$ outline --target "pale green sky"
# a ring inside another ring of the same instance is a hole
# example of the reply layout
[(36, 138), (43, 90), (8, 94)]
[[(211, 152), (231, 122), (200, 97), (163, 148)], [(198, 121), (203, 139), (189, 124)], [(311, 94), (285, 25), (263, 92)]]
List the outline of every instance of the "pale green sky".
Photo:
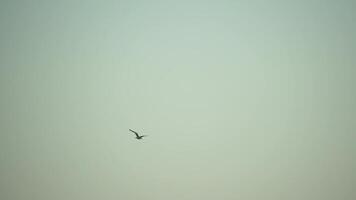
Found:
[[(14, 1), (0, 1), (0, 200), (7, 200), (199, 200), (302, 200), (356, 200), (356, 136), (356, 57), (356, 14), (354, 1), (237, 1), (187, 1)], [(135, 140), (128, 128), (150, 136), (141, 141)]]

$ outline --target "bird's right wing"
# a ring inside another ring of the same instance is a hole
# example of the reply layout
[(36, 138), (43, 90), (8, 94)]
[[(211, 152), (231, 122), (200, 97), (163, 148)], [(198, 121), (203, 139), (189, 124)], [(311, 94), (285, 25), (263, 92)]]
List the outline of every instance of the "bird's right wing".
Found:
[(132, 132), (138, 137), (139, 136), (138, 133), (130, 129), (128, 130)]

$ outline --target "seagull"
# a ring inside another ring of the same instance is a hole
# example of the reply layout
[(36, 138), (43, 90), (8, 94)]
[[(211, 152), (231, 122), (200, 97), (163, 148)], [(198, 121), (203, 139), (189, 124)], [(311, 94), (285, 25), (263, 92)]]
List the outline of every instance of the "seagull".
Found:
[(128, 130), (132, 132), (136, 135), (136, 139), (140, 140), (141, 139), (144, 137), (148, 136), (146, 135), (141, 135), (141, 136), (136, 132), (130, 129)]

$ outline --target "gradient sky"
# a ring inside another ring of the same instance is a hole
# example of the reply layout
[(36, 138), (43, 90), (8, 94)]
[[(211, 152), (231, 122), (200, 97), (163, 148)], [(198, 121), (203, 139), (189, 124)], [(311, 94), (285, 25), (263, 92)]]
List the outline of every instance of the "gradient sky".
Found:
[[(166, 1), (0, 1), (0, 199), (5, 200), (190, 200), (302, 200), (356, 200), (356, 89), (356, 23), (355, 1), (302, 0), (296, 1), (273, 0), (269, 1), (196, 1), (192, 0)], [(129, 128), (150, 136), (141, 141), (135, 140)]]

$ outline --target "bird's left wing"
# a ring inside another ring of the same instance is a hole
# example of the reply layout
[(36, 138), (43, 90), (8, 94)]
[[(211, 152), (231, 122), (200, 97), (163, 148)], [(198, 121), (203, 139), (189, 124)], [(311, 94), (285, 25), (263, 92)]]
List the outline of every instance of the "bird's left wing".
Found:
[(138, 133), (130, 129), (128, 130), (132, 132), (138, 137), (139, 136)]

